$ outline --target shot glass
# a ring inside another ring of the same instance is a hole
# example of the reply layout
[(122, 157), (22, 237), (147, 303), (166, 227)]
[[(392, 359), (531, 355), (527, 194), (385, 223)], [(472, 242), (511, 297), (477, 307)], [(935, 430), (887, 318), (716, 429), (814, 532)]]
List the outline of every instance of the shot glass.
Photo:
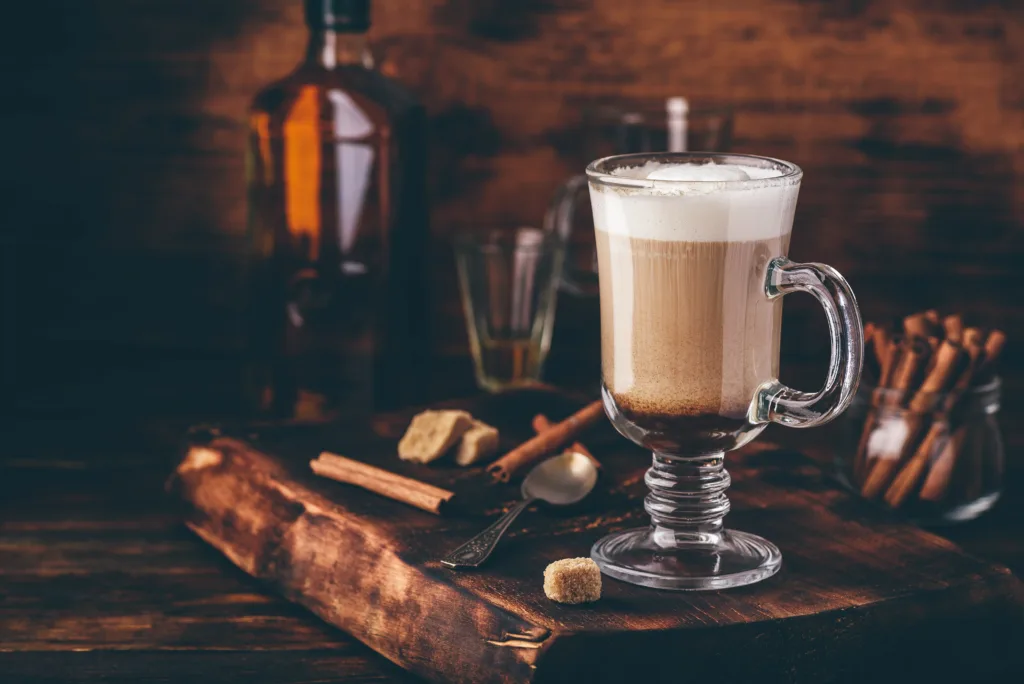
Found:
[(477, 384), (484, 390), (495, 392), (510, 388), (535, 384), (541, 380), (544, 363), (549, 350), (555, 315), (558, 284), (564, 259), (564, 248), (559, 236), (533, 228), (523, 227), (509, 231), (494, 231), (479, 235), (466, 234), (456, 239), (455, 253), (461, 293)]

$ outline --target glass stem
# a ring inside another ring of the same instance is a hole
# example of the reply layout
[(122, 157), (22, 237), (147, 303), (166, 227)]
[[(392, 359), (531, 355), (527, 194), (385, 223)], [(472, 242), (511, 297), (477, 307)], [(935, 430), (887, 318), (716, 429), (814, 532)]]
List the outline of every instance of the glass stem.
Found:
[(652, 466), (646, 473), (645, 482), (650, 491), (645, 500), (645, 508), (651, 517), (652, 537), (659, 546), (673, 548), (682, 544), (715, 546), (721, 542), (724, 518), (731, 508), (725, 492), (732, 480), (724, 467), (724, 453), (692, 457), (671, 456), (654, 452)]

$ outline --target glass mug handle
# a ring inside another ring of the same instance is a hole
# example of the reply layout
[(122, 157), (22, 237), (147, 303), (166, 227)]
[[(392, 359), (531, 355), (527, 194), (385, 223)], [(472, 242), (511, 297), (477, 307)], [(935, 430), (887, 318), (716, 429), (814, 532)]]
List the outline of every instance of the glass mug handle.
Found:
[(801, 392), (784, 385), (777, 380), (763, 384), (757, 391), (752, 405), (753, 419), (756, 423), (775, 422), (791, 427), (802, 428), (817, 426), (831, 421), (847, 408), (855, 395), (862, 370), (864, 338), (861, 316), (853, 293), (843, 276), (830, 266), (814, 263), (796, 263), (782, 257), (771, 260), (767, 271), (766, 293), (770, 300), (792, 292), (806, 292), (812, 294), (824, 308), (831, 340), (831, 356), (827, 378), (824, 387), (816, 393)]

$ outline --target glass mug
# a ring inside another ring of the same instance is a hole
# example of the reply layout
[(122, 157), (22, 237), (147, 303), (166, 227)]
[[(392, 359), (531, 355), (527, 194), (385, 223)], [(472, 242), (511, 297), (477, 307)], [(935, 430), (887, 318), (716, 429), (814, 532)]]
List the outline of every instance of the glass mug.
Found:
[[(782, 558), (777, 546), (757, 536), (722, 527), (730, 506), (725, 494), (731, 480), (724, 468), (724, 453), (750, 443), (771, 421), (792, 427), (812, 427), (831, 421), (850, 404), (860, 379), (864, 333), (854, 295), (841, 275), (826, 265), (793, 263), (786, 258), (802, 172), (795, 164), (768, 158), (739, 154), (655, 153), (608, 157), (591, 163), (587, 169), (596, 235), (600, 293), (603, 403), (613, 426), (626, 438), (654, 452), (653, 465), (645, 475), (650, 526), (615, 533), (597, 541), (590, 554), (605, 574), (634, 584), (676, 590), (720, 589), (754, 583), (778, 572)], [(825, 386), (815, 394), (794, 390), (777, 381), (783, 294), (799, 291), (813, 294), (825, 310), (833, 350)]]

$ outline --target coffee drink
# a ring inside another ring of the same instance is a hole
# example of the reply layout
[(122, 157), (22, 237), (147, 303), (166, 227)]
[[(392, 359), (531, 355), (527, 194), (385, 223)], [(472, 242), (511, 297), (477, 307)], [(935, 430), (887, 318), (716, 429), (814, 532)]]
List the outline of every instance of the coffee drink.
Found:
[[(614, 156), (594, 161), (587, 168), (596, 232), (601, 312), (603, 405), (612, 425), (629, 440), (654, 452), (643, 481), (649, 490), (643, 501), (651, 524), (611, 533), (595, 543), (590, 554), (604, 574), (630, 583), (662, 589), (715, 590), (755, 583), (777, 572), (783, 559), (777, 546), (753, 534), (724, 528), (724, 518), (730, 509), (725, 453), (749, 443), (769, 423), (808, 428), (829, 422), (851, 403), (860, 376), (864, 333), (853, 292), (839, 273), (822, 264), (792, 262), (786, 257), (802, 170), (790, 163), (761, 156), (706, 153), (653, 153)], [(811, 293), (825, 310), (832, 350), (826, 382), (818, 392), (797, 391), (777, 379), (783, 295), (793, 292)]]
[(767, 270), (773, 259), (787, 254), (798, 185), (762, 182), (782, 174), (777, 169), (716, 164), (649, 164), (617, 170), (620, 176), (655, 182), (625, 188), (591, 184), (600, 278), (602, 373), (605, 390), (633, 433), (628, 437), (659, 452), (691, 456), (731, 449), (753, 438), (761, 429), (747, 418), (758, 387), (777, 378), (782, 307), (781, 298), (769, 299), (765, 291)]

